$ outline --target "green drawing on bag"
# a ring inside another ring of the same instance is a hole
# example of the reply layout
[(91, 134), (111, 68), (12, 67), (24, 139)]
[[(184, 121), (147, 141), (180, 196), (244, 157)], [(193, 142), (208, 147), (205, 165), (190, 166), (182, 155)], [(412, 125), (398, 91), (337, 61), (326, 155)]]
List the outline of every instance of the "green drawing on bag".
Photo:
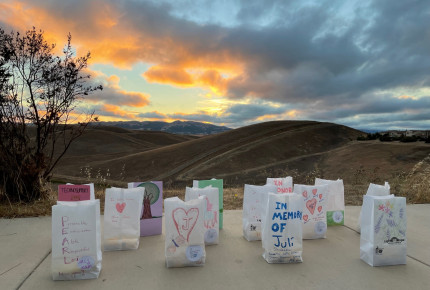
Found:
[(327, 211), (327, 225), (329, 226), (344, 225), (344, 212), (343, 210), (339, 210), (337, 211)]

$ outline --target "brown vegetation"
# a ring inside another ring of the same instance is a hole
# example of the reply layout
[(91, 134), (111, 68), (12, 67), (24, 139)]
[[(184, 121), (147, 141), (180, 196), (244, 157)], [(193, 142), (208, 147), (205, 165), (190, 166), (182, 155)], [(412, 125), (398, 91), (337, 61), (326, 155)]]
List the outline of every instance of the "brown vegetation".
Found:
[[(105, 188), (109, 186), (126, 186), (126, 182), (150, 180), (164, 180), (164, 198), (176, 196), (184, 199), (185, 186), (191, 186), (193, 179), (224, 178), (224, 209), (242, 209), (244, 183), (263, 185), (267, 177), (293, 176), (294, 183), (313, 184), (316, 177), (331, 179), (343, 178), (345, 186), (345, 201), (347, 205), (360, 205), (370, 183), (382, 184), (387, 180), (391, 186), (391, 193), (400, 196), (406, 196), (409, 203), (430, 203), (430, 145), (422, 142), (410, 143), (369, 141), (363, 142), (354, 141), (361, 132), (336, 124), (302, 121), (298, 122), (282, 121), (263, 123), (238, 129), (223, 133), (199, 138), (190, 136), (173, 135), (169, 133), (136, 131), (113, 128), (91, 128), (71, 148), (57, 170), (54, 180), (55, 184), (68, 182), (79, 183), (95, 182), (97, 186), (96, 196), (103, 200)], [(3, 214), (5, 205), (0, 210), (0, 216), (12, 216), (12, 214)], [(55, 200), (56, 190), (54, 184), (53, 196)], [(26, 215), (22, 212), (14, 215)]]

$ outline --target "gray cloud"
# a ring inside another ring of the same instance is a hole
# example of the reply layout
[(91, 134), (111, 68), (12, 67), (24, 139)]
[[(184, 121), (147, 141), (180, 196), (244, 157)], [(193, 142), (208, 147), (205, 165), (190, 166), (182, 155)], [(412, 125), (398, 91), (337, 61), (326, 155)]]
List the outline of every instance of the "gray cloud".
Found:
[(151, 112), (149, 112), (137, 114), (136, 117), (142, 118), (159, 119), (165, 119), (166, 117), (166, 115), (160, 113), (155, 111)]
[[(288, 108), (300, 108), (304, 117), (353, 124), (352, 117), (367, 114), (368, 118), (358, 118), (362, 124), (398, 124), (395, 122), (413, 122), (428, 125), (425, 106), (429, 107), (429, 98), (399, 100), (396, 91), (400, 88), (404, 91), (430, 87), (430, 7), (427, 0), (399, 1), (375, 0), (349, 2), (340, 1), (233, 1), (224, 8), (225, 14), (219, 12), (220, 6), (214, 1), (145, 1), (114, 1), (109, 1), (119, 14), (119, 29), (136, 31), (137, 43), (142, 45), (138, 49), (120, 52), (120, 56), (130, 62), (142, 61), (165, 65), (179, 65), (191, 60), (198, 63), (209, 60), (215, 63), (233, 59), (244, 64), (244, 73), (227, 83), (227, 97), (237, 99), (248, 97), (278, 102)], [(92, 13), (94, 2), (84, 1), (38, 1), (31, 2), (56, 12), (57, 17), (72, 19), (80, 33), (77, 37), (91, 38), (118, 32), (113, 29), (100, 30)], [(248, 122), (262, 116), (265, 109), (257, 104), (232, 106), (220, 118), (201, 113), (186, 115), (189, 119), (221, 123)], [(121, 97), (114, 91), (105, 97), (112, 103)], [(278, 108), (269, 108), (267, 114), (278, 114)], [(155, 41), (150, 45), (144, 46), (148, 39)], [(172, 47), (165, 47), (164, 43), (174, 43)], [(390, 91), (384, 95), (380, 95), (379, 91)], [(231, 19), (226, 20), (226, 16), (236, 15)], [(414, 120), (414, 116), (421, 116)]]

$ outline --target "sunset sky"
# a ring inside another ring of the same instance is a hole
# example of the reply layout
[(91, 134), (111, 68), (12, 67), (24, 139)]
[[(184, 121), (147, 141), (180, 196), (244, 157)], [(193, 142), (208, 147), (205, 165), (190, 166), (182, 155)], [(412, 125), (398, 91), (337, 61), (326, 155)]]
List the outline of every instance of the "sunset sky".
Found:
[(47, 40), (57, 44), (60, 52), (70, 31), (78, 56), (90, 51), (92, 55), (89, 67), (93, 82), (104, 85), (104, 90), (90, 96), (80, 106), (80, 110), (95, 110), (102, 121), (117, 120), (156, 121), (191, 120), (223, 125), (234, 128), (263, 121), (276, 120), (313, 120), (333, 122), (357, 128), (392, 129), (430, 129), (430, 4), (428, 0), (418, 1), (364, 0), (346, 1), (220, 0), (201, 1), (183, 0), (0, 0), (0, 26), (7, 31), (24, 31), (35, 27), (44, 31)]

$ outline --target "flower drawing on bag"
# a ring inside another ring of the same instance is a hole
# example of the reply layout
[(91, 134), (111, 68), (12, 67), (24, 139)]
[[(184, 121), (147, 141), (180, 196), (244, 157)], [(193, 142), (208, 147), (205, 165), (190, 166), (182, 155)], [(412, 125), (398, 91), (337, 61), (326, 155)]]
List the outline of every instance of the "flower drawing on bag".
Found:
[(387, 219), (387, 223), (389, 227), (395, 227), (396, 225), (395, 221), (391, 219)]
[(375, 225), (374, 229), (375, 233), (378, 233), (380, 230), (383, 217), (383, 215), (380, 215), (380, 216), (376, 224)]
[(339, 223), (342, 222), (343, 218), (343, 213), (340, 211), (337, 211), (333, 212), (332, 216), (333, 220), (335, 223)]
[(375, 211), (375, 218), (374, 233), (379, 236), (381, 240), (385, 243), (392, 243), (398, 241), (402, 242), (406, 236), (406, 223), (404, 219), (404, 208), (397, 206), (396, 202), (385, 201), (381, 201), (381, 203), (376, 206)]

